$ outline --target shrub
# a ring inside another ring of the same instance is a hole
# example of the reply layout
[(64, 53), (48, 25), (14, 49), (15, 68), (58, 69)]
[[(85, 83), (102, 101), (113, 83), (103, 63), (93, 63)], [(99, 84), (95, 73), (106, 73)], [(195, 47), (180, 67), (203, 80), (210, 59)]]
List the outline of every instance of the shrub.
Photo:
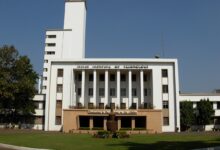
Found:
[(129, 134), (126, 133), (126, 131), (118, 131), (114, 133), (113, 132), (112, 138), (129, 138), (130, 137)]
[(79, 130), (90, 130), (90, 128), (88, 127), (80, 127)]
[(93, 127), (92, 130), (103, 130), (103, 127)]
[(123, 131), (132, 130), (132, 128), (122, 128), (119, 130)]
[(94, 135), (95, 138), (109, 138), (110, 137), (110, 133), (111, 132), (107, 131), (101, 130), (103, 131), (98, 131), (97, 134)]
[(142, 127), (144, 128), (138, 127), (140, 128), (134, 128), (134, 130), (146, 130), (146, 128)]

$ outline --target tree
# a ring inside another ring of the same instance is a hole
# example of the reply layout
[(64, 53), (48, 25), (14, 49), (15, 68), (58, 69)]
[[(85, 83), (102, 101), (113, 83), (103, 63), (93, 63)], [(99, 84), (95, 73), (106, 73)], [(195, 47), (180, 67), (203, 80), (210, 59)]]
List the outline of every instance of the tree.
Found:
[(2, 120), (0, 120), (1, 122), (8, 123), (12, 123), (25, 122), (36, 112), (34, 111), (35, 107), (32, 99), (34, 96), (36, 91), (35, 87), (36, 81), (38, 77), (37, 73), (33, 70), (33, 67), (28, 57), (26, 56), (20, 56), (17, 50), (12, 46), (2, 46), (4, 47), (0, 47), (0, 113)]
[(184, 101), (180, 103), (180, 116), (181, 130), (183, 130), (184, 131), (189, 129), (193, 123), (195, 118), (193, 106), (193, 103), (189, 101)]
[(196, 116), (196, 120), (198, 125), (202, 125), (205, 126), (205, 125), (210, 123), (211, 121), (211, 119), (214, 114), (214, 112), (212, 104), (209, 100), (210, 99), (205, 100), (205, 99), (203, 100), (199, 100), (201, 101), (197, 103)]

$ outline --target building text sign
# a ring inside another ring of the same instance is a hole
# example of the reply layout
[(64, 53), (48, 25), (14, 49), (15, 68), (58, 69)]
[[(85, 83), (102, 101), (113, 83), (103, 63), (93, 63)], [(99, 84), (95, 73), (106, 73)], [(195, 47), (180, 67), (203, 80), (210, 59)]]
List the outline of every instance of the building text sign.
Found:
[(76, 68), (79, 69), (146, 69), (149, 67), (146, 65), (77, 65)]

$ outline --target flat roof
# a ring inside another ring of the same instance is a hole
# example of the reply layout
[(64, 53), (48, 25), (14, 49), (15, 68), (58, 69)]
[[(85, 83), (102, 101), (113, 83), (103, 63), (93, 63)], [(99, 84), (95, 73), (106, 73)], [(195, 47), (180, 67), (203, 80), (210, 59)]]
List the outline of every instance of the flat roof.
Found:
[(91, 58), (75, 59), (68, 59), (64, 58), (66, 59), (51, 59), (51, 62), (69, 62), (67, 63), (72, 62), (94, 62), (92, 63), (97, 62), (118, 62), (125, 63), (129, 62), (134, 63), (142, 63), (140, 62), (147, 63), (177, 63), (177, 59), (172, 59), (158, 58), (160, 59), (152, 58)]
[(181, 93), (180, 96), (220, 96), (220, 93)]

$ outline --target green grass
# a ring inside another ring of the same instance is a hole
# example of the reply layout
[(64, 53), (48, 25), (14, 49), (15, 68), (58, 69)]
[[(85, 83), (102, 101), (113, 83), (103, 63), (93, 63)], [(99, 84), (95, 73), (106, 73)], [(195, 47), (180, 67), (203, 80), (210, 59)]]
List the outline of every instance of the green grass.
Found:
[(15, 130), (16, 131), (7, 130), (9, 131), (0, 130), (0, 143), (11, 144), (21, 146), (33, 147), (38, 148), (45, 148), (57, 150), (87, 150), (91, 149), (98, 150), (147, 150), (145, 149), (153, 150), (151, 149), (158, 150), (163, 150), (176, 149), (180, 150), (187, 149), (201, 148), (215, 146), (220, 146), (220, 133), (198, 133), (164, 134), (140, 135), (131, 135), (131, 137), (127, 139), (94, 139), (91, 135), (83, 134), (68, 134), (52, 132), (23, 131)]

